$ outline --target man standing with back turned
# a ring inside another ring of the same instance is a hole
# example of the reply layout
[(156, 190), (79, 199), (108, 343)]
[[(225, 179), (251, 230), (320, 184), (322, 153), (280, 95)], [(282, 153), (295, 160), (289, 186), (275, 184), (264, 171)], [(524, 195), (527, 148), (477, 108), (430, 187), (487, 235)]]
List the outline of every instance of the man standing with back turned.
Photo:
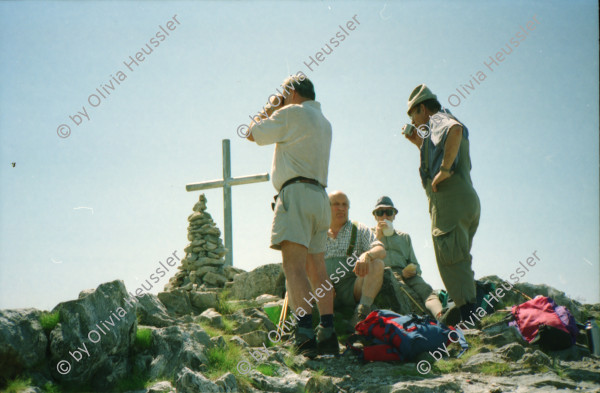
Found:
[(480, 213), (480, 202), (470, 177), (471, 164), (469, 152), (468, 129), (446, 110), (442, 111), (436, 96), (422, 83), (411, 92), (408, 102), (408, 114), (411, 118), (412, 123), (421, 130), (405, 136), (420, 149), (420, 174), (429, 202), (429, 210), (432, 221), (432, 237), (438, 268), (446, 289), (460, 311), (462, 320), (468, 319), (470, 313), (475, 311), (476, 293), (470, 248), (479, 223)]
[(308, 313), (298, 312), (310, 297), (311, 284), (313, 289), (324, 285), (327, 279), (324, 258), (327, 234), (331, 218), (329, 199), (324, 189), (327, 183), (332, 131), (331, 125), (321, 112), (320, 103), (315, 101), (314, 86), (308, 78), (295, 76), (287, 78), (283, 85), (286, 96), (281, 97), (277, 107), (267, 109), (268, 118), (257, 124), (252, 123), (248, 139), (260, 145), (276, 144), (272, 167), (272, 177), (273, 185), (279, 193), (276, 199), (271, 238), (271, 248), (281, 250), (289, 300), (292, 308), (300, 316), (294, 337), (295, 344), (300, 353), (313, 358), (317, 354), (339, 354), (339, 346), (333, 325), (333, 291), (325, 291), (325, 295), (318, 302), (321, 321), (315, 333), (312, 327), (312, 307), (308, 307)]

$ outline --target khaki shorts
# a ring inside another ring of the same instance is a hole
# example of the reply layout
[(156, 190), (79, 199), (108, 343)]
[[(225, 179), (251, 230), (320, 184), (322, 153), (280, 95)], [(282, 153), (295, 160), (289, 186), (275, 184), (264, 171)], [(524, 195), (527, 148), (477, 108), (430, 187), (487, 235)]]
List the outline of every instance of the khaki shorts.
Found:
[(328, 196), (322, 187), (308, 183), (294, 183), (284, 188), (280, 193), (275, 205), (271, 236), (271, 248), (281, 250), (280, 242), (288, 241), (300, 244), (308, 248), (308, 253), (315, 254), (325, 252), (327, 234), (331, 219), (331, 210)]
[(334, 309), (350, 307), (354, 308), (357, 303), (354, 298), (354, 287), (357, 277), (355, 273), (353, 273), (353, 267), (356, 262), (354, 257), (347, 258), (345, 257), (330, 257), (325, 260), (325, 266), (327, 271), (327, 275), (334, 285), (335, 290)]

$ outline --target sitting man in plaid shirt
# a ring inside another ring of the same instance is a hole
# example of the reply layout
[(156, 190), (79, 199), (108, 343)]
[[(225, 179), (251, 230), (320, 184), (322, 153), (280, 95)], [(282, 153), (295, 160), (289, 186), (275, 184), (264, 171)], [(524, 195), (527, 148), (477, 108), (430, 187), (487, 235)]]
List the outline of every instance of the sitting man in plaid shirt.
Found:
[(351, 320), (352, 328), (369, 314), (375, 298), (382, 286), (384, 269), (385, 265), (383, 260), (387, 254), (384, 247), (368, 226), (348, 220), (349, 204), (349, 199), (343, 192), (337, 191), (329, 194), (331, 209), (331, 223), (326, 243), (325, 262), (328, 277), (332, 280), (335, 290), (334, 308), (349, 306), (355, 307), (354, 315)]

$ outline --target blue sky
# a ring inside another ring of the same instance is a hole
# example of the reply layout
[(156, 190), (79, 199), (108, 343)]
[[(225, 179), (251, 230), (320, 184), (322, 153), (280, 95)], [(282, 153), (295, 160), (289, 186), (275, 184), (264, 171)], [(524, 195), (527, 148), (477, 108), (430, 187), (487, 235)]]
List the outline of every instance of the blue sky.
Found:
[[(379, 195), (389, 195), (400, 210), (395, 227), (410, 234), (426, 280), (437, 288), (443, 288), (433, 254), (427, 201), (418, 176), (418, 151), (399, 134), (407, 121), (406, 100), (414, 87), (425, 82), (470, 130), (473, 181), (482, 203), (482, 217), (472, 250), (476, 277), (493, 274), (506, 278), (535, 250), (541, 260), (523, 280), (553, 286), (582, 301), (600, 302), (598, 180), (598, 5), (592, 1), (517, 1), (444, 2), (440, 1), (358, 2), (0, 2), (0, 157), (0, 308), (34, 307), (48, 310), (61, 301), (76, 298), (80, 291), (119, 277), (132, 292), (175, 250), (181, 256), (187, 243), (187, 218), (200, 193), (185, 191), (185, 184), (222, 178), (221, 140), (231, 139), (233, 177), (269, 172), (274, 147), (260, 147), (237, 136), (236, 128), (259, 110), (287, 75), (302, 71), (315, 83), (317, 98), (333, 129), (328, 191), (341, 189), (351, 197), (350, 218), (373, 225), (372, 209)], [(272, 216), (270, 202), (275, 191), (269, 182), (233, 187), (234, 266), (246, 269), (281, 261), (280, 253), (268, 249)], [(311, 72), (305, 65), (354, 16), (360, 24)], [(130, 72), (123, 62), (141, 50), (175, 16), (179, 24)], [(491, 72), (484, 64), (531, 22), (539, 23)], [(207, 190), (208, 207), (220, 228), (223, 224), (222, 190)], [(126, 75), (100, 103), (93, 108), (87, 100), (121, 71)], [(90, 117), (77, 126), (70, 118), (84, 107)], [(61, 123), (71, 126), (71, 136), (61, 139), (56, 132)], [(447, 98), (463, 90), (460, 104), (452, 107)], [(486, 73), (480, 84), (472, 82), (478, 71)], [(170, 276), (163, 278), (151, 292), (160, 291)]]

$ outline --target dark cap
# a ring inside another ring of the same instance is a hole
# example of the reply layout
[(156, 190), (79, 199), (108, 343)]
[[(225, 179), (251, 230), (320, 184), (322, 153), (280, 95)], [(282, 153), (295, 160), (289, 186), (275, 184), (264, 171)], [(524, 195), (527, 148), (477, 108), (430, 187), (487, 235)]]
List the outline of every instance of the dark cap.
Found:
[(390, 208), (394, 209), (395, 213), (398, 213), (398, 211), (394, 206), (392, 201), (389, 197), (385, 196), (383, 196), (379, 198), (373, 211), (373, 215), (375, 211), (376, 210), (383, 207), (386, 208)]

